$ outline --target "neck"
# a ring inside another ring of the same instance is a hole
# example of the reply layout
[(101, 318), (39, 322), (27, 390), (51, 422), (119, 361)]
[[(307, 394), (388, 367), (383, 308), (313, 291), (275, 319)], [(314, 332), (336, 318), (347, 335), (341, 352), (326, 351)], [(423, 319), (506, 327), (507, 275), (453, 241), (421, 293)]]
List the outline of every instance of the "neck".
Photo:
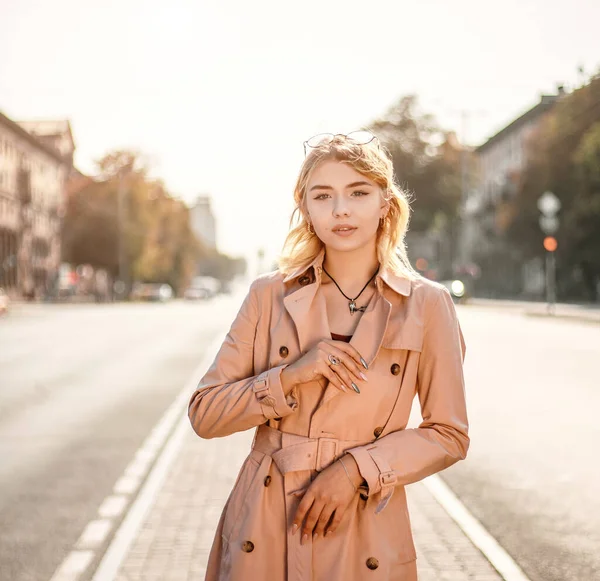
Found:
[[(339, 251), (326, 248), (323, 265), (329, 274), (337, 283), (348, 296), (355, 296), (373, 275), (379, 266), (379, 262), (377, 258), (376, 248), (366, 246), (352, 251)], [(327, 273), (323, 273), (323, 278), (328, 279)], [(373, 280), (370, 285), (374, 285), (375, 281)]]

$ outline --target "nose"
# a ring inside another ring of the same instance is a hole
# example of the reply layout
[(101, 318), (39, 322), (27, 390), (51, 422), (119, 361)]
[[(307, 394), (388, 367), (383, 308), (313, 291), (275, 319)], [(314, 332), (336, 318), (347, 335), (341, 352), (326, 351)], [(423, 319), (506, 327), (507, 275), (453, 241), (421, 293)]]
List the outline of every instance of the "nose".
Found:
[(347, 202), (342, 195), (335, 199), (333, 209), (333, 213), (334, 217), (339, 217), (337, 216), (343, 215), (348, 216), (349, 212), (347, 206)]

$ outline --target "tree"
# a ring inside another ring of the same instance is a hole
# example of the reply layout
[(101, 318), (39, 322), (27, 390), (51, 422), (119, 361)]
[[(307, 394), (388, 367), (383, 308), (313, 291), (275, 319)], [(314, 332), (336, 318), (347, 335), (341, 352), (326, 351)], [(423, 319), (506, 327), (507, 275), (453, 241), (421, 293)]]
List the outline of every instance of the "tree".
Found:
[(538, 226), (539, 211), (537, 207), (537, 199), (546, 189), (551, 191), (561, 200), (560, 228), (557, 234), (559, 245), (557, 252), (559, 290), (565, 298), (596, 298), (596, 286), (600, 280), (600, 273), (598, 232), (600, 227), (598, 172), (600, 167), (598, 124), (600, 120), (600, 77), (596, 77), (586, 85), (561, 98), (532, 135), (527, 146), (527, 163), (517, 182), (516, 195), (505, 201), (510, 216), (506, 231), (506, 237), (522, 261), (544, 255), (542, 244), (543, 234)]
[(412, 213), (410, 231), (446, 240), (446, 245), (450, 250), (449, 263), (455, 258), (458, 216), (463, 191), (462, 156), (466, 154), (469, 165), (472, 155), (457, 141), (455, 133), (442, 130), (431, 115), (419, 113), (417, 97), (410, 95), (403, 97), (382, 116), (371, 124), (370, 128), (389, 152), (393, 163), (396, 181), (410, 196)]
[[(207, 255), (208, 251), (195, 237), (191, 229), (188, 209), (182, 201), (172, 198), (162, 182), (148, 178), (148, 166), (137, 152), (116, 151), (110, 153), (97, 162), (98, 178), (88, 180), (87, 184), (70, 195), (63, 227), (63, 260), (76, 264), (86, 263), (98, 268), (105, 268), (116, 278), (119, 273), (119, 238), (122, 233), (128, 279), (144, 282), (168, 282), (178, 294), (185, 288), (194, 275), (198, 260)], [(123, 201), (121, 216), (119, 209), (119, 190)]]

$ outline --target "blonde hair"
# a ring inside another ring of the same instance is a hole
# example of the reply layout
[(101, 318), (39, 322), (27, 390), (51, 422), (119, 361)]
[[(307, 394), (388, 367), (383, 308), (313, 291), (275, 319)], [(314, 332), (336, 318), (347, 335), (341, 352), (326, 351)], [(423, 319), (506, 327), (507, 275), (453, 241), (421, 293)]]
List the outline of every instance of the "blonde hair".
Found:
[[(411, 279), (419, 277), (418, 273), (413, 269), (407, 255), (405, 239), (409, 221), (410, 209), (407, 195), (395, 182), (393, 166), (389, 153), (376, 139), (365, 145), (360, 145), (342, 136), (337, 136), (329, 143), (322, 143), (310, 149), (300, 170), (294, 190), (295, 207), (290, 220), (290, 229), (278, 259), (279, 270), (286, 275), (300, 267), (307, 267), (319, 253), (324, 245), (315, 233), (308, 228), (306, 205), (306, 191), (311, 177), (317, 166), (323, 162), (333, 160), (345, 163), (377, 184), (381, 189), (388, 206), (388, 212), (378, 229), (376, 242), (378, 260), (383, 268), (388, 268), (393, 272)], [(293, 227), (294, 219), (298, 212), (300, 216), (300, 222)]]

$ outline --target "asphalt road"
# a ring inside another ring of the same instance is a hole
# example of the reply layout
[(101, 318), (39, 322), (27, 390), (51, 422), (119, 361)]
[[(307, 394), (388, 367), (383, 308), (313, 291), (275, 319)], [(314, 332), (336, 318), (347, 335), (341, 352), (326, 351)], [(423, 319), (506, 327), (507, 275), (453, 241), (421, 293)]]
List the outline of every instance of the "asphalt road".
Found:
[(148, 434), (180, 391), (201, 359), (206, 347), (217, 333), (223, 333), (223, 320), (230, 320), (241, 302), (238, 297), (217, 297), (210, 302), (157, 304), (67, 305), (18, 305), (9, 316), (0, 320), (0, 581), (47, 581), (70, 550)]
[(517, 313), (476, 307), (463, 307), (459, 314), (467, 344), (465, 368), (471, 429), (471, 445), (468, 458), (444, 472), (444, 478), (464, 503), (520, 565), (532, 581), (590, 581), (600, 579), (600, 324), (575, 322), (524, 316)]
[[(34, 305), (16, 309), (11, 316), (0, 321), (0, 581), (47, 581), (71, 548), (147, 435), (180, 390), (214, 336), (223, 332), (240, 303), (240, 294), (206, 303), (107, 305)], [(466, 376), (472, 441), (468, 459), (442, 473), (445, 480), (534, 581), (586, 581), (600, 578), (600, 478), (597, 447), (600, 440), (600, 325), (521, 316), (519, 312), (467, 306), (458, 308), (467, 344)]]

